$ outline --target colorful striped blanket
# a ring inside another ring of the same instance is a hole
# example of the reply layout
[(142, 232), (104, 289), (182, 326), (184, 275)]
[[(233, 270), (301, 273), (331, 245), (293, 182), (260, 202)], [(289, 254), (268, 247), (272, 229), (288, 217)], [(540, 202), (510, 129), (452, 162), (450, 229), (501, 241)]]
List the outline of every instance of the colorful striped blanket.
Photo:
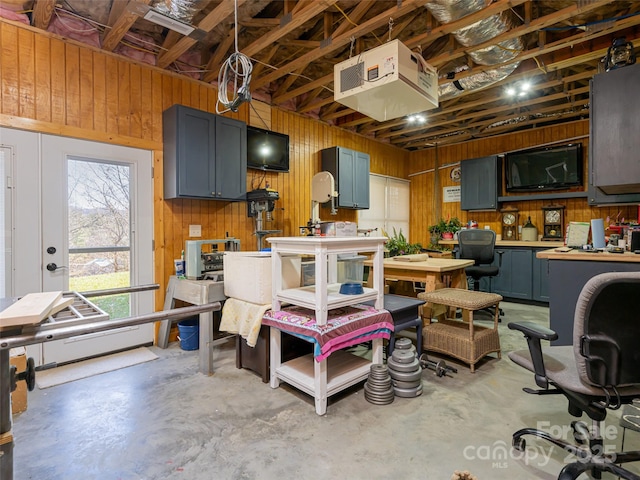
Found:
[(328, 357), (332, 352), (377, 338), (389, 338), (394, 328), (393, 320), (389, 312), (385, 310), (376, 310), (373, 306), (361, 305), (354, 305), (346, 307), (333, 309), (329, 311), (326, 325), (321, 326), (316, 323), (314, 311), (303, 307), (295, 306), (288, 307), (280, 311), (268, 310), (263, 317), (262, 324), (268, 326), (277, 328), (285, 332), (314, 343), (314, 354), (316, 361), (320, 361)]

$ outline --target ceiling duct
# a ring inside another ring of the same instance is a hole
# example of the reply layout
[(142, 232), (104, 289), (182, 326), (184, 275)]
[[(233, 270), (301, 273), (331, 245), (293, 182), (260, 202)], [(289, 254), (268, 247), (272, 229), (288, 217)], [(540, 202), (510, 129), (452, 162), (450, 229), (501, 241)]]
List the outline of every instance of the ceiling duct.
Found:
[(190, 24), (192, 21), (196, 13), (204, 7), (208, 2), (208, 0), (155, 0), (150, 7), (158, 12), (171, 17), (184, 23)]
[(143, 18), (164, 27), (175, 31), (186, 36), (191, 34), (196, 29), (191, 24), (194, 17), (197, 12), (202, 9), (208, 0), (155, 0)]
[[(502, 12), (486, 18), (452, 33), (458, 42), (465, 47), (471, 47), (484, 43), (517, 26), (513, 15), (509, 12)], [(519, 61), (505, 65), (493, 69), (475, 74), (440, 85), (439, 90), (439, 96), (440, 100), (450, 99), (465, 91), (485, 88), (507, 77), (519, 66)], [(424, 5), (441, 24), (447, 24), (485, 8), (488, 3), (484, 0), (433, 0)], [(487, 66), (503, 64), (512, 61), (523, 49), (523, 43), (520, 37), (502, 41), (493, 45), (471, 52), (469, 56), (475, 64)], [(440, 72), (459, 72), (469, 70), (469, 65), (451, 63), (439, 69)]]

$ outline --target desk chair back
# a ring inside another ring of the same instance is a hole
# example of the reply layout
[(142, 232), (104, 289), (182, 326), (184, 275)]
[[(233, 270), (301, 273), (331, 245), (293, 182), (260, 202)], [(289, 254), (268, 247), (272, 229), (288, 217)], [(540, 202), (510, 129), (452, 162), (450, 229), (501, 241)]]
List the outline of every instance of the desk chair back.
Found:
[(585, 284), (576, 304), (574, 323), (574, 336), (573, 340), (575, 360), (581, 380), (594, 386), (605, 387), (621, 387), (635, 385), (640, 385), (640, 348), (640, 315), (637, 308), (637, 300), (640, 295), (640, 272), (611, 272), (595, 276)]
[(484, 264), (492, 264), (494, 257), (494, 252), (496, 237), (495, 231), (490, 230), (469, 229), (458, 232), (458, 238), (460, 258), (475, 260), (475, 267)]

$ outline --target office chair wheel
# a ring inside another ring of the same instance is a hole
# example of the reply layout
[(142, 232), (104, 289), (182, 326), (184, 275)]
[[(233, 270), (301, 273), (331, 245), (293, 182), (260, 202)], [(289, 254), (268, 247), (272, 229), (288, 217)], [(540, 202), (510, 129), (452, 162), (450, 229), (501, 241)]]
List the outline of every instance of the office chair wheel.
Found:
[(526, 448), (526, 441), (524, 438), (520, 437), (514, 437), (512, 440), (512, 447), (516, 450), (520, 452), (523, 452)]

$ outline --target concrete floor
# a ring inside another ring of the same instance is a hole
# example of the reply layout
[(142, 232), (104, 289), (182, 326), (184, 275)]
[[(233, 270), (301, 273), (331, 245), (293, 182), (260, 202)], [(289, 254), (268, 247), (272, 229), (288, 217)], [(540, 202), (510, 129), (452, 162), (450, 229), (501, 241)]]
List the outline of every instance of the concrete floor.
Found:
[[(361, 385), (330, 398), (326, 416), (316, 416), (312, 399), (286, 385), (273, 390), (251, 371), (235, 369), (234, 341), (217, 348), (214, 360), (215, 374), (210, 377), (197, 373), (197, 352), (182, 351), (176, 343), (165, 350), (152, 347), (159, 359), (132, 367), (29, 393), (28, 410), (14, 419), (14, 480), (167, 479), (288, 479), (292, 478), (407, 479), (448, 480), (455, 470), (470, 470), (479, 480), (554, 479), (568, 459), (562, 450), (529, 438), (526, 458), (509, 449), (513, 431), (542, 422), (556, 432), (574, 419), (566, 411), (566, 402), (562, 396), (540, 397), (523, 393), (522, 386), (534, 387), (533, 376), (508, 360), (505, 352), (526, 347), (524, 339), (506, 328), (509, 321), (526, 320), (548, 325), (548, 309), (504, 302), (505, 319), (499, 327), (504, 358), (484, 360), (473, 375), (466, 366), (447, 360), (459, 369), (453, 377), (438, 378), (430, 370), (423, 373), (424, 395), (413, 399), (398, 398), (388, 406), (377, 406), (366, 402)], [(619, 448), (623, 431), (618, 425), (618, 411), (608, 416), (605, 444), (610, 449)], [(627, 432), (625, 449), (640, 448), (640, 433)]]

